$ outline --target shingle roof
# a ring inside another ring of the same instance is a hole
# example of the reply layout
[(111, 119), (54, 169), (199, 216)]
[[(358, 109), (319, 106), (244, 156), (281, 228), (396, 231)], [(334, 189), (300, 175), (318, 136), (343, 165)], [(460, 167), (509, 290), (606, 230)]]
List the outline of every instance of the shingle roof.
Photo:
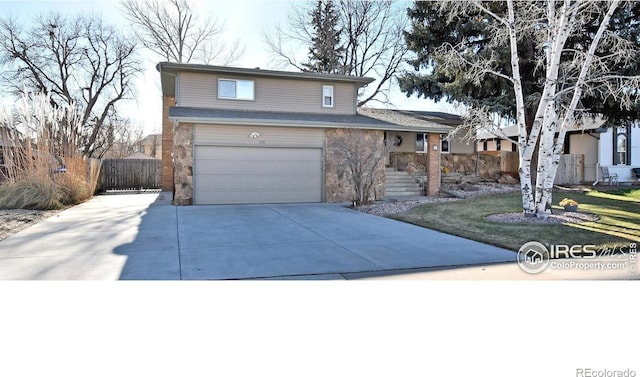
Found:
[(170, 107), (169, 112), (169, 118), (181, 122), (220, 124), (264, 125), (279, 126), (308, 127), (376, 129), (380, 130), (426, 132), (448, 132), (450, 127), (435, 124), (431, 122), (409, 126), (383, 120), (360, 114), (350, 115), (279, 112), (230, 110), (203, 108), (181, 107)]
[(460, 116), (452, 114), (437, 112), (416, 111), (388, 109), (379, 109), (362, 107), (358, 109), (358, 113), (365, 116), (404, 126), (431, 130), (433, 132), (449, 132), (452, 128), (462, 123)]

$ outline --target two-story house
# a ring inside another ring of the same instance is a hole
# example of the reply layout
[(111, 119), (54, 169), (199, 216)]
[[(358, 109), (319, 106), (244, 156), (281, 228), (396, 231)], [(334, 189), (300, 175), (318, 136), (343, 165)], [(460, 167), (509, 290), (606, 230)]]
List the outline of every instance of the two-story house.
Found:
[(411, 138), (412, 151), (427, 158), (425, 191), (429, 195), (437, 195), (440, 185), (440, 157), (441, 135), (449, 131), (451, 126), (425, 121), (415, 126), (373, 118), (358, 113), (357, 104), (358, 91), (374, 79), (352, 76), (172, 63), (161, 63), (156, 67), (160, 73), (163, 94), (162, 189), (173, 192), (176, 205), (208, 204), (319, 202), (339, 202), (353, 200), (353, 195), (349, 180), (342, 174), (338, 174), (336, 167), (342, 164), (329, 149), (331, 139), (337, 137), (341, 129), (352, 129), (384, 139), (386, 133), (402, 133)]

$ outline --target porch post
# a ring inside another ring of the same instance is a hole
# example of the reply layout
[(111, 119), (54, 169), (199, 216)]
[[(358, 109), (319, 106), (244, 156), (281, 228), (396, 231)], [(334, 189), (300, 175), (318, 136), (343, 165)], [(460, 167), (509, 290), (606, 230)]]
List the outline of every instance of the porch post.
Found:
[[(440, 134), (436, 133), (428, 133), (428, 162), (426, 172), (427, 176), (426, 189), (426, 194), (429, 196), (438, 196), (440, 192), (441, 178), (441, 170), (440, 166), (441, 164), (440, 160), (441, 150)], [(438, 147), (434, 151), (434, 146)]]

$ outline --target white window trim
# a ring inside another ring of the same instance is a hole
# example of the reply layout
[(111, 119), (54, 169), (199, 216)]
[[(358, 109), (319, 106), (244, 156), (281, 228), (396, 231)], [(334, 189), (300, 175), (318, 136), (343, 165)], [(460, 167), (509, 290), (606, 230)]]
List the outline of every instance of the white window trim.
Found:
[[(631, 166), (631, 151), (630, 144), (631, 136), (632, 130), (631, 132), (632, 127), (622, 126), (618, 126), (613, 128), (613, 161), (612, 159), (613, 166), (623, 167), (626, 166)], [(624, 135), (625, 139), (624, 149), (625, 157), (625, 161), (621, 163), (618, 163), (619, 159), (618, 158), (618, 148), (620, 148), (618, 141), (619, 136)]]
[[(225, 100), (248, 101), (255, 101), (255, 80), (243, 79), (218, 78), (217, 97), (218, 99)], [(238, 98), (237, 95), (237, 83), (240, 81), (244, 81), (253, 83), (253, 90), (252, 97), (254, 98)], [(222, 96), (221, 97), (219, 87), (220, 89), (220, 82), (223, 81), (231, 81), (235, 82), (236, 86), (236, 96), (234, 97), (228, 97)]]
[(421, 134), (422, 136), (423, 134), (423, 144), (424, 150), (422, 151), (417, 150), (417, 144), (416, 147), (416, 153), (424, 154), (429, 152), (428, 147), (428, 133), (416, 133), (416, 143), (417, 141), (417, 136)]
[[(325, 108), (333, 108), (335, 104), (335, 95), (334, 86), (332, 85), (323, 85), (322, 88), (322, 94), (321, 99), (322, 107)], [(325, 102), (325, 89), (330, 89), (331, 93), (330, 98), (331, 96), (331, 105), (326, 105)]]

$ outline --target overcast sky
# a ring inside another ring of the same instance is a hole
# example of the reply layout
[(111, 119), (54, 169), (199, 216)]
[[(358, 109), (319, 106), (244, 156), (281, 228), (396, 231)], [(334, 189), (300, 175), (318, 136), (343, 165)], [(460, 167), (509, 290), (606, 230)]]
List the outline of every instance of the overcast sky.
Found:
[[(263, 31), (273, 28), (277, 23), (286, 23), (289, 9), (302, 1), (262, 0), (227, 0), (209, 1), (199, 0), (195, 2), (200, 9), (200, 14), (213, 15), (226, 24), (224, 37), (232, 40), (239, 39), (245, 47), (245, 52), (241, 59), (232, 65), (251, 68), (258, 67), (275, 69), (262, 37)], [(139, 79), (136, 86), (136, 100), (120, 104), (123, 114), (131, 118), (133, 122), (143, 126), (146, 134), (160, 132), (161, 116), (161, 95), (158, 74), (154, 67), (160, 59), (156, 54), (144, 53), (144, 74)], [(127, 24), (122, 17), (117, 0), (86, 1), (0, 1), (1, 13), (27, 18), (42, 12), (59, 11), (63, 13), (92, 12), (102, 15), (107, 22), (126, 28)], [(408, 98), (396, 88), (392, 88), (391, 99), (395, 108), (416, 110), (456, 112), (451, 106), (443, 102), (436, 104), (424, 99)]]

